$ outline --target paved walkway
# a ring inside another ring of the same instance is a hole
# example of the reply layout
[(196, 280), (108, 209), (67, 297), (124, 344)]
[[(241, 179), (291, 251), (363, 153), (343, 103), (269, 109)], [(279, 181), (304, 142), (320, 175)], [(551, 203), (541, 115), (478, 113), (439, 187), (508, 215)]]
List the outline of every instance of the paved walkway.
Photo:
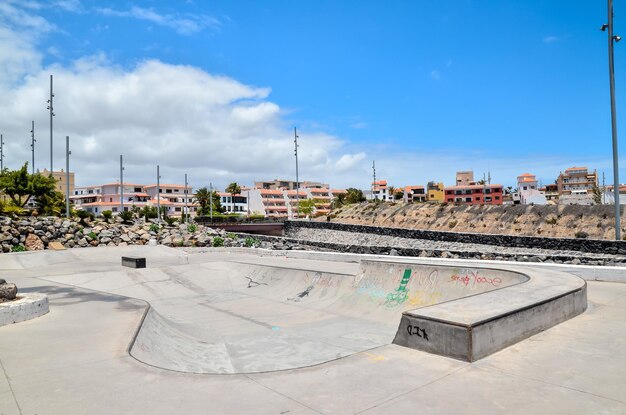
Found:
[[(126, 352), (143, 315), (146, 305), (141, 301), (53, 282), (37, 274), (37, 266), (26, 272), (4, 260), (0, 277), (8, 277), (25, 291), (46, 292), (50, 297), (50, 314), (37, 319), (0, 328), (0, 414), (261, 414), (350, 414), (467, 413), (488, 414), (493, 413), (626, 414), (626, 360), (623, 356), (626, 348), (626, 284), (591, 281), (588, 288), (589, 308), (584, 314), (472, 364), (391, 345), (383, 346), (309, 368), (244, 375), (185, 374), (151, 367), (137, 361)], [(52, 274), (68, 273), (70, 262), (58, 261)], [(42, 258), (42, 266), (50, 259)]]

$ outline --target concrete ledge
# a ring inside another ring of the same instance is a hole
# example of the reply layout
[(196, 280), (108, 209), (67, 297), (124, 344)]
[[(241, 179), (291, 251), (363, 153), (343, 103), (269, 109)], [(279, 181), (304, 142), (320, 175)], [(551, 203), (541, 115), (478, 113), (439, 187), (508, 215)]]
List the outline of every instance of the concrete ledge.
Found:
[(19, 299), (10, 302), (0, 303), (0, 326), (11, 324), (36, 318), (49, 312), (48, 297), (43, 294), (31, 293), (33, 294), (18, 294)]
[[(396, 344), (470, 362), (475, 361), (571, 318), (585, 311), (587, 307), (586, 281), (567, 273), (542, 269), (525, 269), (521, 272), (530, 277), (527, 282), (482, 294), (404, 312), (394, 342)], [(502, 266), (502, 270), (515, 270), (515, 267)]]

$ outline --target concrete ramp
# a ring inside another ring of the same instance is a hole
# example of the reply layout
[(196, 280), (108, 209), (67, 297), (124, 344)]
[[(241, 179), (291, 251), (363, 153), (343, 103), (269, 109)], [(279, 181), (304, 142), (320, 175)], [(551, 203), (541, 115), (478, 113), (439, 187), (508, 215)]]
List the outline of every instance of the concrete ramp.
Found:
[[(580, 278), (561, 272), (503, 264), (493, 268), (476, 266), (471, 263), (422, 261), (418, 258), (375, 258), (371, 256), (299, 251), (282, 252), (253, 249), (209, 249), (205, 252), (191, 253), (165, 247), (128, 247), (73, 250), (6, 256), (12, 260), (8, 267), (21, 268), (23, 274), (88, 289), (145, 300), (151, 305), (130, 348), (131, 355), (141, 362), (173, 371), (220, 374), (264, 372), (300, 368), (322, 363), (392, 343), (468, 361), (474, 361), (583, 312), (586, 307), (586, 285)], [(120, 257), (128, 254), (147, 258), (147, 269), (131, 269), (121, 266)]]
[(151, 301), (154, 307), (147, 315), (131, 350), (133, 357), (148, 364), (172, 370), (197, 373), (248, 373), (292, 369), (322, 363), (392, 342), (397, 333), (402, 312), (422, 306), (463, 298), (525, 282), (528, 278), (521, 273), (498, 270), (425, 265), (412, 263), (391, 263), (363, 260), (353, 275), (329, 272), (329, 262), (275, 259), (241, 258), (237, 261), (215, 261), (198, 266), (170, 267), (166, 270), (177, 283), (187, 286), (195, 285), (195, 292), (203, 295), (189, 299), (195, 315), (181, 313), (181, 303), (177, 300), (155, 299)]

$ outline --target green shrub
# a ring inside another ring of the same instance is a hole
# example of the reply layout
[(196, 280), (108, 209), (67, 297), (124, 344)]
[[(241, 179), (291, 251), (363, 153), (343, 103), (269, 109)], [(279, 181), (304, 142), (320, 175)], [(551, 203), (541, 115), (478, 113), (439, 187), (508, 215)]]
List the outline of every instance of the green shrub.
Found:
[(15, 245), (17, 246), (13, 246), (11, 250), (13, 252), (23, 252), (25, 251), (25, 247), (22, 245)]
[(164, 219), (167, 224), (167, 225), (171, 226), (175, 224), (178, 221), (177, 218), (173, 217), (165, 216)]
[(457, 221), (455, 220), (453, 220), (449, 222), (448, 225), (450, 229), (454, 228), (457, 224)]
[(88, 234), (88, 237), (93, 240), (97, 240), (97, 234), (93, 231)]
[(160, 226), (158, 224), (152, 223), (149, 228), (149, 231), (154, 232), (159, 232), (160, 228)]
[(236, 239), (236, 235), (233, 233), (229, 232), (227, 233), (226, 234), (226, 238), (231, 239)]
[(106, 210), (102, 211), (102, 216), (107, 220), (111, 219), (112, 217), (112, 211), (110, 210)]
[(250, 237), (246, 237), (244, 241), (244, 246), (249, 248), (257, 245), (258, 243), (258, 241), (254, 238)]
[(212, 245), (214, 247), (220, 247), (224, 246), (224, 239), (218, 236), (217, 236), (213, 238)]
[(193, 224), (189, 224), (187, 227), (188, 232), (193, 233), (197, 231), (197, 225), (192, 223)]
[(126, 211), (122, 211), (119, 215), (121, 219), (122, 219), (124, 223), (128, 223), (132, 221), (134, 217), (134, 213), (133, 212), (129, 210), (128, 211), (124, 210)]

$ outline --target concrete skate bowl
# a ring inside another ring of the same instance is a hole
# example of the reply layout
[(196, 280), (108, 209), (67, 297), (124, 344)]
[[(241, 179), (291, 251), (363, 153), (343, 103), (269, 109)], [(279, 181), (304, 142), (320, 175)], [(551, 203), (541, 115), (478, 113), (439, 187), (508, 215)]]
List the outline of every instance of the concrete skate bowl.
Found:
[[(479, 267), (435, 266), (412, 261), (361, 260), (360, 265), (354, 264), (354, 272), (332, 272), (333, 267), (321, 264), (328, 261), (301, 260), (296, 264), (286, 256), (258, 261), (218, 261), (172, 268), (167, 272), (180, 272), (178, 280), (198, 285), (198, 296), (188, 299), (182, 314), (180, 301), (152, 301), (129, 352), (137, 360), (156, 367), (182, 372), (220, 374), (265, 372), (299, 368), (316, 365), (394, 342), (406, 346), (469, 361), (498, 350), (584, 311), (586, 304), (585, 282), (568, 274), (543, 271), (541, 276), (513, 269), (492, 269)], [(486, 333), (479, 339), (472, 338), (472, 333), (483, 325)], [(530, 312), (541, 316), (539, 324), (523, 312)], [(577, 304), (570, 306), (570, 296), (577, 294)], [(554, 303), (565, 298), (567, 305)], [(503, 323), (494, 328), (493, 322)], [(506, 332), (508, 325), (516, 326)]]

